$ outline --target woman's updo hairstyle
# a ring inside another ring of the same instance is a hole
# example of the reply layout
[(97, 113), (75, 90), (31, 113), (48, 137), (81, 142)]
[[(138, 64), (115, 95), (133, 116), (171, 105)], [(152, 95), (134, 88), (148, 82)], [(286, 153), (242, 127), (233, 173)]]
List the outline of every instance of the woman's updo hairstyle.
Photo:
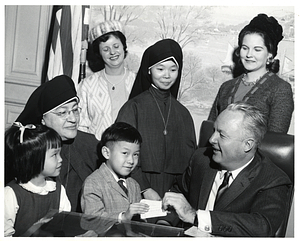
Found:
[(236, 50), (235, 54), (239, 57), (240, 50), (244, 39), (245, 35), (255, 33), (260, 35), (263, 39), (268, 52), (272, 54), (272, 58), (267, 61), (266, 68), (270, 71), (276, 73), (278, 72), (280, 67), (278, 59), (274, 59), (277, 54), (279, 42), (283, 39), (282, 35), (283, 31), (282, 27), (275, 18), (271, 16), (269, 17), (265, 14), (259, 14), (251, 20), (249, 24), (244, 27), (239, 34), (238, 39), (238, 47)]

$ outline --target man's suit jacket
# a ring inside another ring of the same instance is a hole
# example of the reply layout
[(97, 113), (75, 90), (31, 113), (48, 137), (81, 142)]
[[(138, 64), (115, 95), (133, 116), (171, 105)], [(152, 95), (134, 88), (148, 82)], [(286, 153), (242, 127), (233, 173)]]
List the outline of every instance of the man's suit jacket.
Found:
[[(253, 160), (246, 168), (242, 170), (219, 200), (213, 211), (210, 212), (212, 225), (212, 234), (222, 236), (274, 236), (281, 223), (285, 213), (288, 202), (288, 193), (291, 187), (291, 182), (287, 175), (267, 158), (258, 151)], [(212, 160), (212, 148), (200, 148), (195, 153), (191, 160), (190, 165), (182, 176), (174, 186), (176, 190), (182, 192), (190, 203), (193, 208), (197, 209), (205, 210), (209, 196), (218, 168), (216, 164)]]
[(103, 162), (99, 169), (93, 172), (91, 175), (87, 177), (83, 185), (83, 191), (81, 199), (81, 206), (84, 213), (89, 214), (105, 217), (108, 217), (117, 220), (120, 213), (128, 210), (130, 203), (135, 203), (140, 202), (141, 198), (141, 192), (139, 184), (131, 177), (127, 177), (126, 181), (128, 192), (128, 197), (123, 190), (119, 185), (106, 165)]

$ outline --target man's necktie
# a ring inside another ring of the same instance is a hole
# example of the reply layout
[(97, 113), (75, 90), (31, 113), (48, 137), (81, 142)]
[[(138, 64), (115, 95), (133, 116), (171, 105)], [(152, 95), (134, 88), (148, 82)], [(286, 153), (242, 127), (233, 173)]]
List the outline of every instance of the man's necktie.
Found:
[(224, 178), (222, 183), (219, 188), (216, 196), (215, 203), (215, 205), (218, 200), (223, 194), (229, 186), (229, 180), (232, 175), (232, 173), (228, 171), (224, 174)]
[(119, 185), (123, 190), (128, 197), (128, 190), (125, 186), (124, 184), (124, 180), (120, 179), (118, 182)]

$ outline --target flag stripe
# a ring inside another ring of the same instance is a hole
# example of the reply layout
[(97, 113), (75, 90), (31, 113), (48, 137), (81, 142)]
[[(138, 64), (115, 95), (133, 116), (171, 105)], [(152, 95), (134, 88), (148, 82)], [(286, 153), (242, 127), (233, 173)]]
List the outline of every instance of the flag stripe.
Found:
[(60, 37), (61, 49), (62, 57), (63, 73), (68, 76), (72, 77), (73, 65), (73, 58), (72, 39), (71, 34), (72, 28), (71, 15), (71, 11), (70, 6), (63, 6), (62, 9), (61, 19), (60, 30)]
[(87, 40), (88, 36), (89, 24), (89, 9), (90, 9), (89, 5), (83, 5), (82, 8), (82, 39), (81, 39), (82, 41)]
[(81, 42), (82, 34), (82, 6), (73, 6), (71, 7), (72, 19), (72, 25), (73, 23), (72, 30), (72, 36), (73, 56), (73, 75), (74, 81), (76, 80), (78, 84), (79, 81), (80, 59), (82, 40)]
[(65, 5), (63, 6), (53, 6), (53, 26), (52, 33), (48, 34), (51, 39), (51, 45), (49, 51), (49, 56), (47, 76), (47, 80), (52, 80), (55, 76), (63, 74), (67, 75), (72, 78), (76, 87), (77, 87), (79, 77), (80, 61), (81, 47), (83, 36), (86, 35), (87, 40), (87, 32), (86, 28), (84, 34), (82, 29), (83, 25), (83, 18), (84, 20), (83, 10), (89, 6), (73, 5)]
[(52, 43), (51, 43), (52, 45), (51, 47), (52, 49), (54, 53), (56, 48), (58, 36), (59, 31), (59, 27), (58, 26), (60, 25), (58, 16), (61, 12), (61, 8), (58, 8), (54, 11), (56, 12), (56, 16), (54, 20), (55, 21), (54, 23), (53, 34), (52, 39)]

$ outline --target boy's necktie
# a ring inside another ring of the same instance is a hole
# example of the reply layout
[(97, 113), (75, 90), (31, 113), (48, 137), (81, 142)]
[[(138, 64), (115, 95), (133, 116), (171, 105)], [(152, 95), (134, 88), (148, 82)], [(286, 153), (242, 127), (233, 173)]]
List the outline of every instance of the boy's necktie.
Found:
[(123, 190), (128, 197), (128, 190), (125, 186), (124, 184), (124, 180), (120, 179), (119, 179), (118, 183), (119, 185)]

